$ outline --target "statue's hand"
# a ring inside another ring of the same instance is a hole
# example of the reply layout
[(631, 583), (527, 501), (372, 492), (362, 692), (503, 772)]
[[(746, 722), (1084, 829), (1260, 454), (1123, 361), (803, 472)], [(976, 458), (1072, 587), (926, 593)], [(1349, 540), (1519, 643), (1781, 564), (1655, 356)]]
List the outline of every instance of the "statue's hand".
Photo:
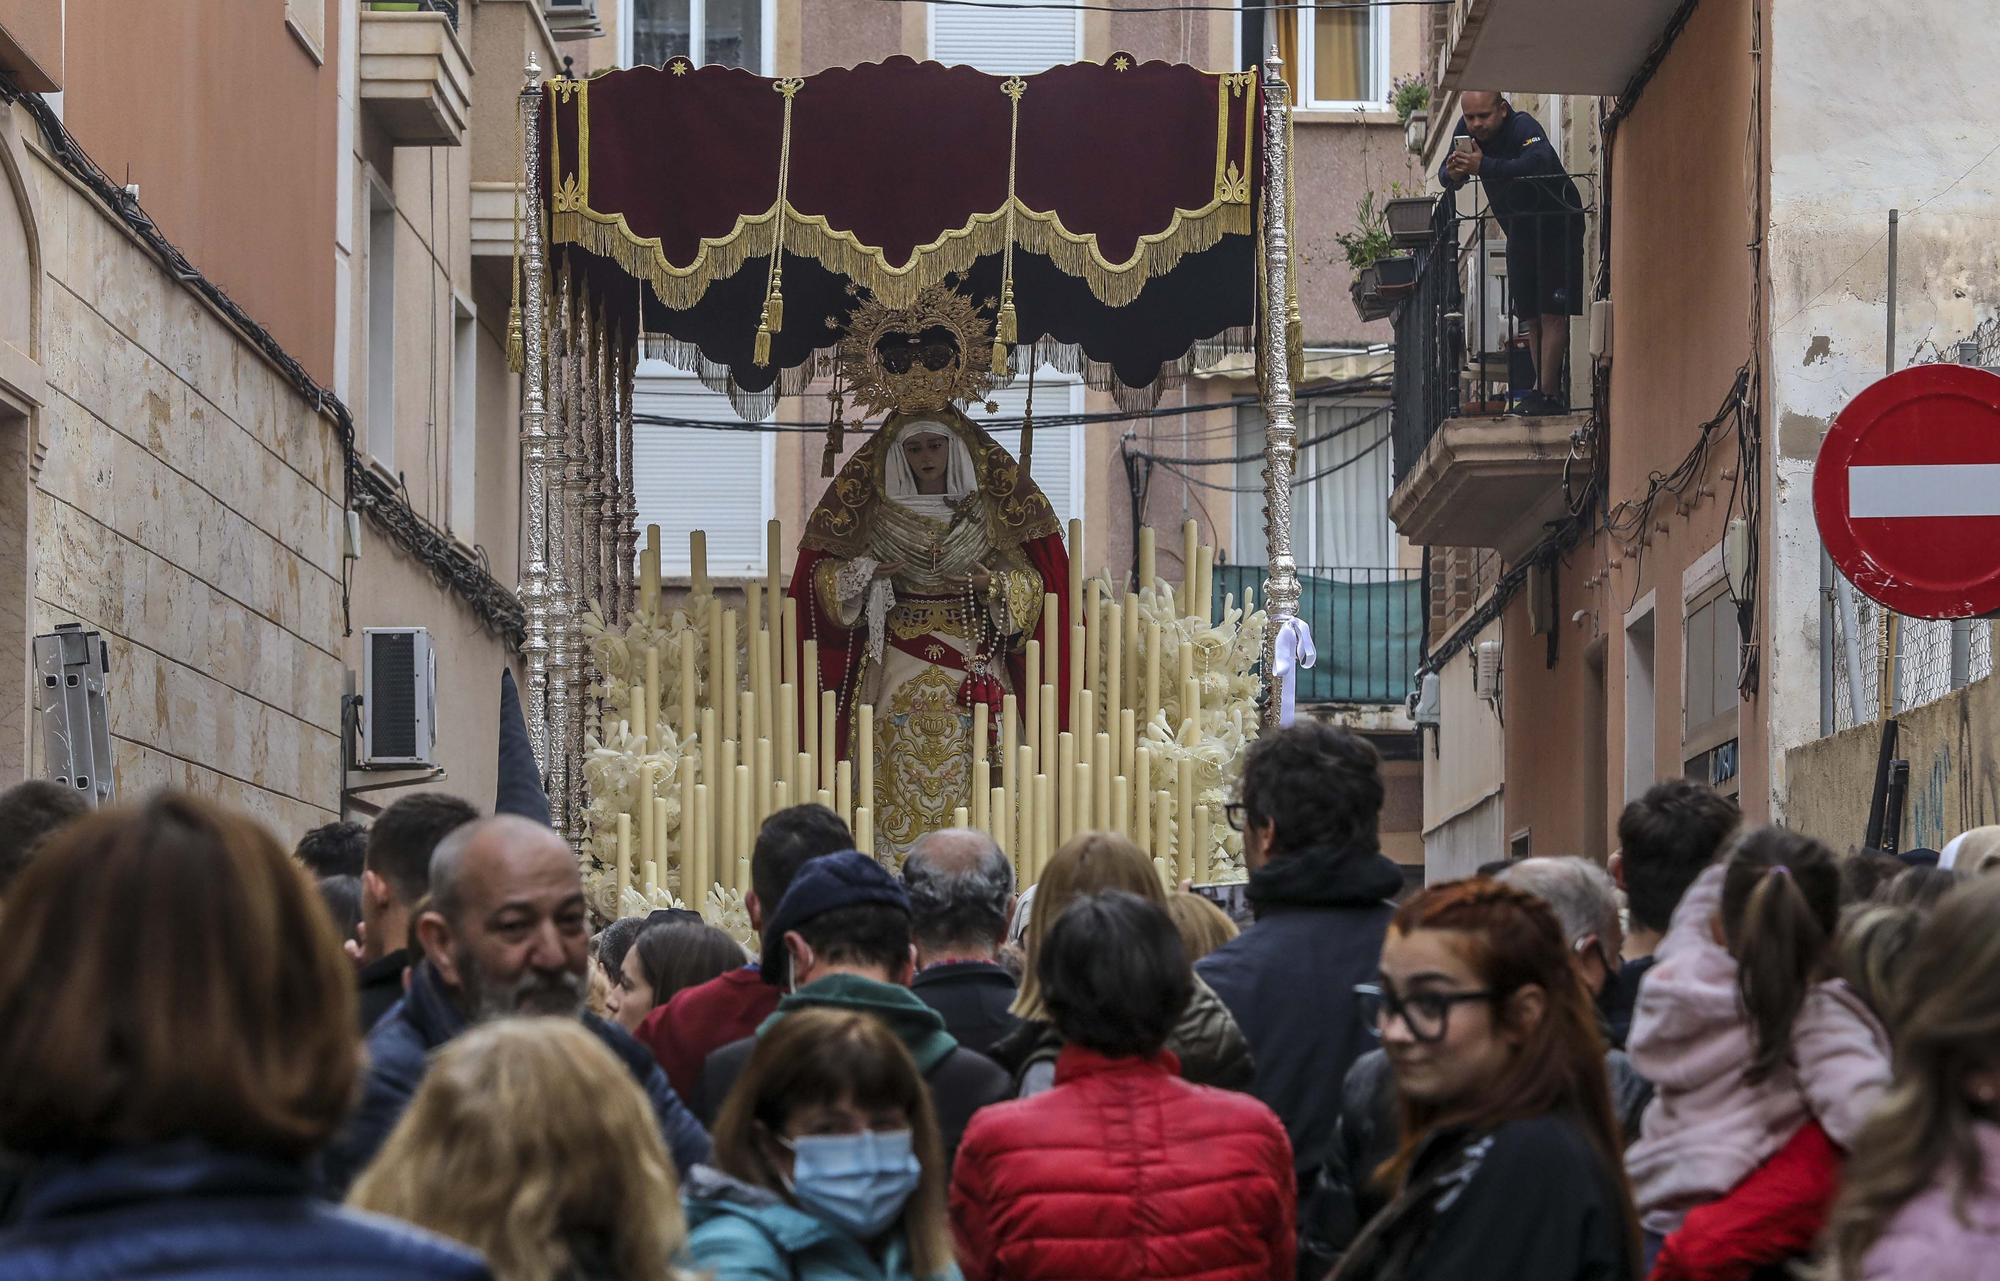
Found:
[(993, 580), (992, 575), (984, 566), (976, 566), (970, 577), (970, 582), (975, 591), (984, 594), (990, 587)]

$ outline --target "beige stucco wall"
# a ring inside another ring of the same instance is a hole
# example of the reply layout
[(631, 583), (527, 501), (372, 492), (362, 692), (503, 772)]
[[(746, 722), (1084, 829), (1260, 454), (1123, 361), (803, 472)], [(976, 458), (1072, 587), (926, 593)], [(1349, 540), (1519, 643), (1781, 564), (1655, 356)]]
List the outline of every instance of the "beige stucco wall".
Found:
[[(340, 162), (351, 166), (354, 196), (347, 233), (356, 250), (349, 260), (348, 400), (357, 422), (357, 445), (368, 465), (400, 480), (413, 508), (469, 550), (483, 550), (491, 574), (510, 588), (516, 584), (520, 553), (518, 434), (519, 378), (506, 368), (505, 344), (509, 300), (504, 264), (471, 256), (471, 182), (513, 179), (517, 138), (513, 105), (527, 51), (551, 70), (553, 49), (537, 9), (518, 0), (483, 0), (462, 6), (460, 34), (475, 63), (473, 113), (460, 147), (394, 146), (361, 102), (352, 133), (355, 148)], [(341, 650), (359, 685), (365, 627), (422, 626), (429, 629), (437, 658), (438, 760), (447, 777), (421, 786), (450, 791), (484, 808), (491, 805), (494, 787), (500, 671), (520, 661), (459, 599), (438, 587), (415, 561), (371, 528), (364, 528), (363, 556), (354, 569), (354, 633)], [(371, 190), (379, 183), (394, 205), (394, 441), (385, 458), (370, 450), (368, 249)], [(472, 306), (478, 332), (473, 380), (476, 420), (472, 475), (453, 474), (451, 445), (458, 393), (454, 378), (456, 300)], [(470, 526), (452, 524), (454, 492), (469, 485), (476, 496)], [(350, 776), (359, 785), (417, 776), (405, 772)], [(388, 804), (400, 792), (370, 792), (356, 809)]]
[(110, 649), (110, 716), (118, 790), (127, 797), (167, 784), (207, 794), (255, 813), (288, 838), (329, 817), (338, 805), (340, 451), (335, 431), (232, 329), (177, 283), (31, 144), (27, 167), (41, 215), (46, 402), (34, 424), (44, 456), (32, 494), (33, 630), (73, 620), (103, 632)]

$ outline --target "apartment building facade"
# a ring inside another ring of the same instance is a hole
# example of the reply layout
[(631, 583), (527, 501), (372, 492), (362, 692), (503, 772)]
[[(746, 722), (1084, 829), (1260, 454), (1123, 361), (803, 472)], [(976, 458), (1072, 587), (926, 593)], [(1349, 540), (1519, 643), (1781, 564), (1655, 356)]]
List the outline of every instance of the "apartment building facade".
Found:
[[(1897, 277), (1898, 364), (1940, 358), (1993, 314), (1992, 238), (1975, 224), (1994, 197), (1975, 137), (1884, 105), (1894, 86), (1919, 77), (1968, 110), (1972, 67), (1993, 46), (1976, 32), (1970, 7), (1942, 0), (1896, 16), (1853, 3), (1805, 5), (1787, 0), (1660, 0), (1582, 19), (1564, 0), (1460, 0), (1440, 12), (1432, 54), (1447, 129), (1464, 90), (1503, 90), (1545, 124), (1584, 193), (1587, 300), (1571, 331), (1571, 415), (1518, 417), (1478, 388), (1505, 372), (1500, 343), (1441, 343), (1416, 303), (1399, 316), (1399, 352), (1422, 353), (1449, 394), (1400, 400), (1395, 512), (1404, 535), (1429, 545), (1434, 570), (1425, 831), (1430, 876), (1464, 875), (1488, 859), (1552, 853), (1607, 854), (1623, 804), (1662, 777), (1693, 776), (1736, 796), (1752, 821), (1787, 820), (1844, 848), (1859, 843), (1874, 761), (1857, 770), (1853, 736), (1872, 739), (1884, 630), (1863, 601), (1859, 696), (1848, 691), (1836, 590), (1813, 523), (1809, 485), (1820, 438), (1843, 404), (1884, 371), (1888, 210), (1922, 208)], [(1934, 658), (1901, 666), (1899, 707), (1930, 700), (1991, 670), (1984, 623), (1920, 633)], [(1506, 245), (1460, 224), (1460, 241), (1483, 260)], [(1475, 328), (1473, 290), (1463, 289), (1465, 326)], [(1434, 136), (1425, 159), (1435, 172), (1445, 141)]]

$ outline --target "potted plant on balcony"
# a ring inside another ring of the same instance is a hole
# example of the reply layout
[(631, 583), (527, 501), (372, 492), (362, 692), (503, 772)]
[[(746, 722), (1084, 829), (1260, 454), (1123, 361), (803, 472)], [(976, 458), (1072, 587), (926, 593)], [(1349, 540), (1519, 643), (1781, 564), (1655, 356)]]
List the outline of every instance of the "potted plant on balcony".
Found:
[[(1397, 252), (1385, 211), (1396, 199), (1379, 205), (1372, 190), (1362, 196), (1354, 229), (1334, 236), (1355, 273), (1352, 292), (1357, 312), (1364, 321), (1382, 320), (1394, 311), (1395, 300), (1412, 292), (1416, 279), (1416, 259), (1410, 254)], [(1401, 198), (1401, 184), (1391, 184), (1391, 196)]]
[(1395, 78), (1392, 84), (1391, 103), (1404, 130), (1408, 150), (1414, 154), (1421, 154), (1427, 140), (1428, 109), (1431, 99), (1431, 90), (1427, 80), (1418, 75), (1410, 74)]
[(1398, 196), (1386, 202), (1383, 208), (1385, 224), (1393, 244), (1400, 248), (1419, 248), (1429, 243), (1432, 236), (1432, 224), (1436, 201), (1435, 197), (1426, 195)]

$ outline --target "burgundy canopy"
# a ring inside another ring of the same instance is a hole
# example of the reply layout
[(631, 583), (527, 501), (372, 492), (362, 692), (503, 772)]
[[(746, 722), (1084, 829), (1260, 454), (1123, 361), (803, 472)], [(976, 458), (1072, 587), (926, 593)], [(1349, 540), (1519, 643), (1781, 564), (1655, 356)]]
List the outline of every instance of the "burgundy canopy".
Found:
[(549, 83), (544, 92), (542, 191), (552, 249), (588, 279), (596, 299), (642, 303), (645, 327), (673, 357), (753, 393), (775, 387), (783, 370), (802, 381), (815, 350), (832, 346), (861, 289), (895, 306), (948, 275), (993, 313), (1010, 278), (1020, 341), (1066, 347), (1070, 362), (1133, 387), (1147, 386), (1204, 340), (1247, 346), (1257, 317), (1261, 99), (1255, 72), (1213, 73), (1118, 54), (1103, 64), (1074, 64), (1015, 79), (901, 58), (786, 81), (680, 61)]

